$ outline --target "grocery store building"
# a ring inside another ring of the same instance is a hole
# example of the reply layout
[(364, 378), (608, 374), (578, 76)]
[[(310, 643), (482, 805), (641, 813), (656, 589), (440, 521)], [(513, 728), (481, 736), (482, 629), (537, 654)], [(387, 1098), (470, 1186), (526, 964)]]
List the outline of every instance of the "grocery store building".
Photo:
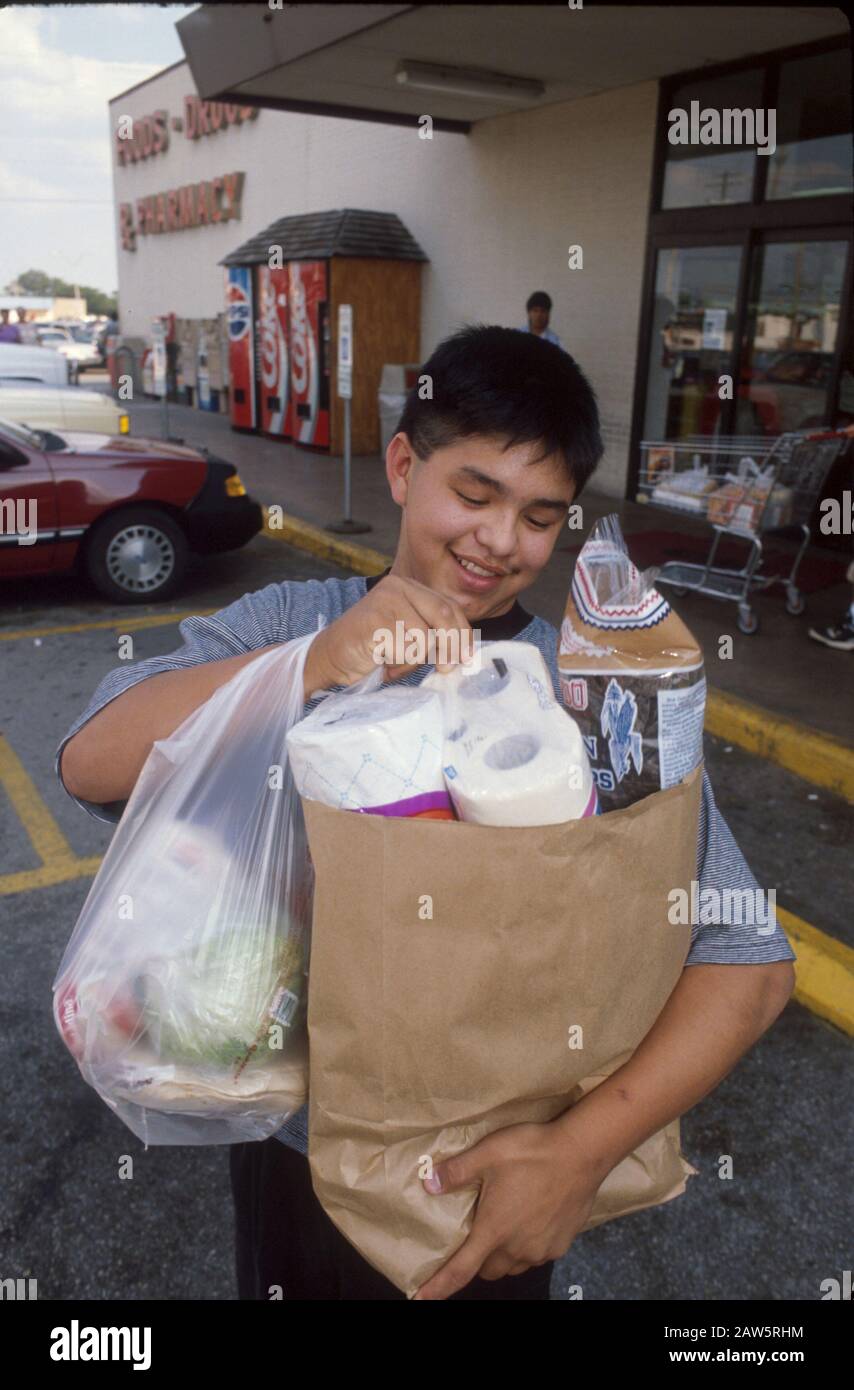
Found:
[[(596, 485), (613, 496), (633, 495), (641, 439), (676, 439), (700, 433), (753, 434), (854, 418), (854, 343), (851, 336), (852, 146), (850, 37), (844, 13), (832, 8), (311, 5), (289, 7), (204, 5), (177, 24), (187, 59), (111, 100), (121, 334), (140, 353), (152, 342), (151, 319), (168, 315), (175, 388), (193, 402), (233, 411), (223, 263), (284, 222), (292, 264), (322, 263), (331, 269), (320, 285), (320, 368), (329, 400), (336, 400), (336, 299), (354, 300), (354, 390), (373, 403), (384, 364), (423, 361), (441, 339), (467, 321), (523, 326), (528, 294), (545, 289), (553, 300), (551, 327), (587, 373), (599, 397), (606, 451)], [(357, 453), (380, 450), (379, 415), (370, 405)], [(323, 216), (351, 211), (361, 219), (355, 242), (343, 223)], [(251, 308), (260, 371), (263, 296)], [(737, 383), (730, 399), (718, 398), (722, 373)], [(334, 419), (324, 440), (335, 449)]]

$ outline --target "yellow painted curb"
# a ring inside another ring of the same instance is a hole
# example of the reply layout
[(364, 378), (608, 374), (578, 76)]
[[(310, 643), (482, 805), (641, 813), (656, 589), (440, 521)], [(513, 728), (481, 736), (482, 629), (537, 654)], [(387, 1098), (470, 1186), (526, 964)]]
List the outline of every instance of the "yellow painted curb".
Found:
[(777, 716), (766, 710), (718, 690), (708, 690), (705, 725), (706, 731), (773, 762), (815, 785), (821, 786), (849, 801), (854, 800), (854, 749), (840, 740), (792, 720)]
[(829, 1021), (850, 1035), (854, 1035), (854, 950), (782, 908), (776, 907), (777, 916), (798, 959), (795, 964), (796, 986), (793, 997), (807, 1008)]
[(281, 527), (270, 528), (268, 524), (268, 509), (264, 508), (265, 525), (261, 534), (270, 539), (281, 541), (352, 570), (357, 574), (370, 575), (380, 573), (391, 564), (392, 558), (370, 548), (347, 540), (290, 515), (283, 515)]

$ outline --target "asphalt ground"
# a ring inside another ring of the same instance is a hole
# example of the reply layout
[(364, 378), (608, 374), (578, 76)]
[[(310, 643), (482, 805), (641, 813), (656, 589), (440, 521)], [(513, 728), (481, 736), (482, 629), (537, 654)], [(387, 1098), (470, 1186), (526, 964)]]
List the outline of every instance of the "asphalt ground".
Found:
[[(6, 1081), (0, 1195), (0, 1277), (37, 1277), (40, 1299), (234, 1299), (233, 1222), (225, 1148), (145, 1148), (81, 1079), (53, 1024), (51, 982), (91, 882), (91, 873), (0, 897), (0, 1057)], [(556, 1270), (552, 1298), (566, 1300), (577, 1285), (588, 1300), (817, 1300), (821, 1282), (851, 1268), (851, 1136), (845, 1120), (852, 1108), (851, 1041), (794, 1001), (724, 1082), (682, 1120), (683, 1152), (700, 1173), (674, 1203), (610, 1223), (579, 1237)], [(52, 769), (55, 747), (104, 674), (117, 664), (117, 635), (133, 630), (135, 660), (174, 649), (179, 640), (175, 621), (134, 630), (128, 620), (215, 608), (272, 581), (346, 574), (282, 543), (259, 537), (242, 552), (193, 562), (186, 586), (173, 605), (110, 609), (83, 584), (64, 578), (23, 584), (0, 612), (1, 732), (77, 859), (101, 855), (112, 831), (78, 809), (59, 788)], [(839, 939), (851, 940), (845, 844), (850, 843), (851, 808), (778, 768), (710, 737), (705, 756), (718, 801), (762, 887), (777, 889), (778, 903)], [(0, 876), (38, 868), (38, 858), (7, 792), (0, 791)], [(3, 641), (12, 632), (77, 625), (78, 631)], [(718, 1178), (718, 1159), (733, 1156), (734, 1178)], [(133, 1157), (133, 1178), (118, 1176), (125, 1155)], [(85, 627), (115, 619), (115, 627)]]

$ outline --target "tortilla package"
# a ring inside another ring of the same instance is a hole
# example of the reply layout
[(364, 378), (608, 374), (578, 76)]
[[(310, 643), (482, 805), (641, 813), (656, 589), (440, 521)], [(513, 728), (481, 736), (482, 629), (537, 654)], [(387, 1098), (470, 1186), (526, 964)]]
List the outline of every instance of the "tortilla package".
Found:
[(597, 521), (579, 554), (561, 628), (558, 661), (564, 703), (581, 728), (603, 811), (621, 809), (659, 790), (674, 786), (701, 763), (706, 688), (702, 655), (698, 643), (653, 584), (656, 570), (639, 573), (629, 557), (616, 514)]

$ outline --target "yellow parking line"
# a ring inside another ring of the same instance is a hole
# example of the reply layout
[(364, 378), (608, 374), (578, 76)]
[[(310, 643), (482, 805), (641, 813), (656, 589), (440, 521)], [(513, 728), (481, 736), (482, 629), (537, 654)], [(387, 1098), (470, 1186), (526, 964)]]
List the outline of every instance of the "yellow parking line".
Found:
[(4, 737), (0, 734), (0, 785), (4, 786), (8, 796), (23, 825), (36, 852), (44, 864), (60, 861), (66, 864), (75, 859), (72, 850), (16, 754)]
[(0, 782), (21, 822), (37, 855), (43, 862), (38, 868), (0, 875), (0, 897), (92, 875), (96, 872), (101, 861), (100, 857), (78, 858), (74, 853), (17, 755), (4, 737), (0, 734)]
[(777, 916), (798, 958), (795, 964), (796, 986), (793, 997), (813, 1012), (825, 1018), (850, 1035), (854, 1035), (854, 949), (814, 927), (783, 908), (777, 907)]
[(0, 631), (0, 641), (8, 641), (57, 635), (100, 629), (120, 629), (128, 632), (161, 625), (176, 624), (187, 618), (195, 616), (207, 616), (220, 610), (216, 608), (205, 608), (175, 613), (103, 620), (49, 627)]
[(89, 858), (73, 858), (68, 861), (57, 860), (52, 863), (36, 869), (0, 875), (0, 897), (23, 892), (81, 878), (94, 876), (101, 862), (99, 856)]

